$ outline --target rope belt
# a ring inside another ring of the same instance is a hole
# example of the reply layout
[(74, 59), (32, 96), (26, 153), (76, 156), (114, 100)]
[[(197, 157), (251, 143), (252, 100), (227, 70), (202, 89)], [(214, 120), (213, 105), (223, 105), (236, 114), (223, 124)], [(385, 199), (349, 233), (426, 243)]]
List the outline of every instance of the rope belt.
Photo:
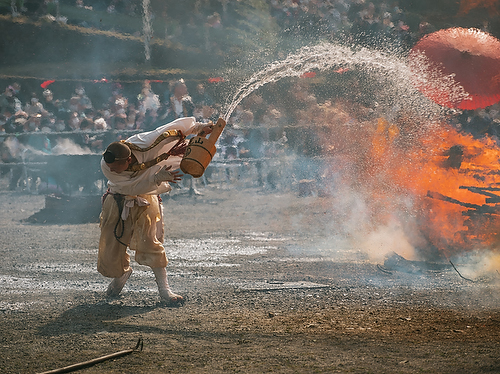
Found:
[[(125, 222), (122, 218), (123, 207), (124, 205), (125, 195), (124, 195), (117, 193), (111, 193), (109, 189), (108, 189), (101, 199), (103, 205), (105, 200), (109, 195), (112, 195), (117, 205), (119, 213), (118, 217), (119, 217), (115, 225), (114, 230), (113, 232), (116, 240), (121, 244), (125, 246), (129, 245), (124, 243), (120, 240), (123, 237), (125, 229)], [(121, 233), (119, 236), (117, 233), (119, 224), (121, 223)]]
[[(128, 244), (123, 243), (120, 239), (123, 237), (125, 229), (125, 222), (129, 215), (130, 209), (136, 204), (139, 206), (149, 206), (149, 202), (145, 199), (139, 196), (130, 196), (117, 193), (113, 193), (108, 189), (102, 198), (102, 204), (103, 204), (108, 195), (112, 195), (117, 205), (118, 209), (118, 219), (115, 225), (114, 230), (114, 235), (116, 240), (121, 244), (128, 247)], [(158, 203), (161, 204), (162, 200), (160, 196), (161, 195), (157, 195)], [(121, 233), (122, 234), (118, 235), (118, 229), (121, 225)]]

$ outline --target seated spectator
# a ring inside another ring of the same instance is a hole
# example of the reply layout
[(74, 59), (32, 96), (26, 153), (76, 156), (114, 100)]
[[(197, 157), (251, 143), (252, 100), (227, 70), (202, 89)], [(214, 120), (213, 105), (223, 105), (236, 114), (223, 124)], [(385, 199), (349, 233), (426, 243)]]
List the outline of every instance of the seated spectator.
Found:
[(42, 104), (40, 102), (36, 93), (34, 91), (31, 95), (30, 102), (25, 105), (25, 107), (24, 111), (30, 116), (37, 114), (41, 114), (44, 112), (44, 108)]
[(4, 92), (0, 96), (0, 112), (5, 114), (5, 111), (9, 111), (10, 113), (14, 113), (18, 112), (22, 110), (22, 104), (20, 100), (16, 97), (14, 88), (11, 86), (7, 86)]
[(32, 114), (34, 115), (30, 115), (24, 125), (24, 132), (36, 132), (40, 131), (41, 120), (42, 116), (41, 114)]
[(215, 122), (217, 121), (217, 112), (213, 107), (206, 105), (197, 105), (194, 110), (193, 112), (193, 116), (195, 117), (198, 122), (206, 122), (210, 121)]
[(282, 115), (279, 110), (276, 109), (272, 107), (269, 107), (267, 111), (262, 118), (262, 124), (267, 127), (273, 127), (283, 125), (283, 122)]
[(100, 117), (94, 121), (94, 130), (101, 133), (95, 134), (88, 138), (88, 146), (92, 152), (97, 153), (102, 153), (106, 145), (116, 140), (114, 134), (108, 131), (109, 127), (104, 118)]
[(6, 133), (10, 133), (14, 132), (12, 123), (13, 119), (12, 120), (13, 114), (9, 111), (5, 111), (1, 113), (0, 114), (1, 118), (2, 116), (3, 126), (3, 132)]
[(129, 104), (126, 110), (127, 122), (127, 129), (131, 130), (136, 129), (137, 129), (137, 120), (139, 112), (136, 108), (134, 104)]
[(205, 87), (202, 83), (198, 83), (200, 84), (197, 84), (196, 89), (192, 97), (193, 104), (196, 106), (211, 106), (215, 103), (214, 102), (211, 96), (206, 92)]
[(84, 87), (80, 84), (75, 88), (76, 97), (78, 100), (78, 112), (82, 112), (87, 109), (94, 108), (90, 99), (86, 94)]
[(40, 124), (40, 131), (45, 133), (47, 132), (51, 132), (55, 130), (55, 125), (56, 119), (54, 116), (48, 115), (42, 115), (41, 121)]
[(121, 85), (119, 85), (112, 91), (112, 96), (109, 101), (110, 104), (109, 107), (112, 114), (119, 112), (117, 111), (122, 111), (126, 110), (129, 104), (128, 103), (128, 98), (124, 97), (121, 91)]
[(24, 132), (24, 126), (27, 121), (28, 117), (27, 113), (23, 111), (19, 111), (9, 118), (4, 126), (6, 133), (20, 133)]
[(105, 119), (101, 117), (99, 117), (95, 119), (94, 123), (94, 127), (96, 131), (106, 131), (110, 128), (109, 127)]
[(72, 96), (69, 101), (68, 108), (70, 112), (74, 112), (78, 113), (84, 110), (79, 106), (80, 101), (78, 96)]
[(114, 129), (119, 131), (122, 130), (126, 130), (128, 129), (127, 124), (126, 115), (123, 113), (119, 114), (117, 114), (114, 118)]
[(162, 96), (162, 102), (164, 103), (168, 103), (170, 99), (170, 98), (173, 94), (174, 90), (174, 87), (177, 81), (178, 80), (169, 80), (168, 83), (167, 87), (163, 93)]
[(170, 122), (178, 118), (187, 117), (193, 116), (194, 106), (192, 99), (189, 95), (187, 87), (184, 80), (180, 78), (175, 84), (173, 89), (173, 93), (168, 102), (165, 103), (165, 111), (160, 117), (161, 121)]
[(47, 89), (46, 88), (43, 92), (43, 97), (41, 102), (43, 106), (44, 110), (53, 115), (56, 116), (58, 115), (60, 107), (60, 103), (59, 102), (54, 100), (53, 94), (51, 90)]
[(156, 119), (158, 112), (159, 108), (160, 110), (161, 104), (159, 98), (150, 88), (146, 86), (142, 89), (141, 93), (138, 97), (138, 108), (139, 112), (143, 114), (147, 120), (145, 125), (144, 129), (149, 129), (148, 125), (149, 127), (153, 123), (152, 119)]
[(66, 123), (65, 123), (64, 119), (60, 118), (57, 118), (55, 122), (54, 127), (55, 132), (60, 132), (67, 131)]
[(80, 131), (85, 132), (89, 132), (94, 131), (94, 121), (90, 118), (85, 118), (81, 120), (80, 125)]
[(154, 130), (157, 126), (158, 114), (156, 110), (152, 109), (148, 109), (145, 113), (142, 120), (141, 129), (148, 131)]

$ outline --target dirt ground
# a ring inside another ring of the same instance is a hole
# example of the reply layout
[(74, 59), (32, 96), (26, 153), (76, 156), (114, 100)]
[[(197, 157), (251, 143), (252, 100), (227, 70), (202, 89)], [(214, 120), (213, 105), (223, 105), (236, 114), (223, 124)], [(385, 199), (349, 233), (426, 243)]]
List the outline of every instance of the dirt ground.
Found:
[(108, 281), (95, 271), (99, 231), (97, 223), (73, 224), (33, 224), (22, 221), (44, 208), (44, 196), (0, 191), (1, 220), (0, 307), (0, 373), (37, 373), (55, 369), (134, 347), (139, 338), (143, 338), (143, 350), (83, 369), (82, 373), (392, 373), (500, 373), (500, 286), (495, 276), (468, 282), (451, 269), (407, 272), (382, 269), (354, 248), (341, 247), (330, 237), (333, 201), (328, 198), (298, 197), (296, 193), (272, 193), (257, 189), (234, 190), (212, 186), (204, 189), (202, 196), (191, 197), (178, 193), (165, 200), (170, 282), (173, 288), (187, 299), (183, 306), (175, 308), (160, 304), (151, 271), (133, 262), (134, 271), (120, 298), (107, 299), (104, 294)]

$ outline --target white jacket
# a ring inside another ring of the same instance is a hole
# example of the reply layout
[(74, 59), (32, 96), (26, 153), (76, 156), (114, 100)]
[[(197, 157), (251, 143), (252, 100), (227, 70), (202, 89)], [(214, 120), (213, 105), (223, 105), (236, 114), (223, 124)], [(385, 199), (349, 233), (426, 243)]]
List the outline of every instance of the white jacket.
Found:
[[(170, 191), (172, 186), (167, 182), (163, 182), (158, 186), (154, 180), (154, 174), (160, 170), (163, 166), (168, 165), (172, 166), (171, 170), (178, 169), (181, 161), (183, 157), (177, 156), (170, 156), (169, 158), (144, 170), (138, 171), (125, 171), (120, 173), (112, 172), (106, 164), (103, 158), (101, 161), (101, 168), (105, 176), (108, 180), (108, 186), (111, 192), (134, 196), (146, 194), (162, 194)], [(142, 148), (146, 148), (152, 144), (162, 133), (168, 130), (179, 130), (186, 136), (198, 133), (205, 124), (197, 123), (194, 117), (183, 117), (175, 120), (167, 124), (161, 126), (152, 131), (136, 134), (125, 140)], [(141, 152), (132, 150), (133, 155), (137, 158), (138, 163), (143, 163), (169, 151), (177, 142), (178, 138), (167, 138), (150, 150), (145, 152)]]

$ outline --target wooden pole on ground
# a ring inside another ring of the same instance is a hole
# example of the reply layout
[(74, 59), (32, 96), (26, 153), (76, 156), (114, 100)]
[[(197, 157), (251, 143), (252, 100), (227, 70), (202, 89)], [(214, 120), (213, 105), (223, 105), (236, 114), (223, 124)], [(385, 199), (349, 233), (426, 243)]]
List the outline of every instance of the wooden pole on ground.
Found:
[(103, 362), (107, 360), (124, 356), (132, 353), (138, 350), (142, 351), (143, 345), (143, 341), (140, 337), (135, 348), (121, 351), (100, 357), (87, 361), (75, 364), (61, 368), (43, 372), (38, 374), (57, 374), (66, 373), (78, 370)]

